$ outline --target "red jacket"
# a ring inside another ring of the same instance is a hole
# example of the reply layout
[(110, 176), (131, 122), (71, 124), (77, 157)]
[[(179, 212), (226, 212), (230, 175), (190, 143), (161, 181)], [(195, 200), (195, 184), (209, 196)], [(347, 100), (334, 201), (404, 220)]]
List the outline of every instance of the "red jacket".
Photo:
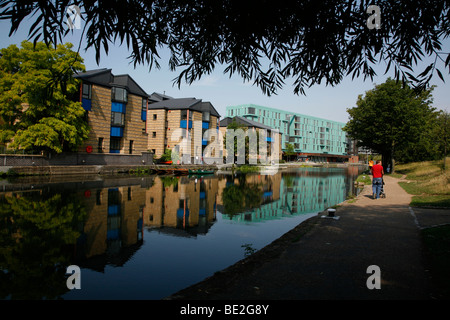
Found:
[(377, 164), (372, 167), (372, 172), (373, 178), (382, 178), (383, 174), (384, 174), (383, 167), (381, 165)]

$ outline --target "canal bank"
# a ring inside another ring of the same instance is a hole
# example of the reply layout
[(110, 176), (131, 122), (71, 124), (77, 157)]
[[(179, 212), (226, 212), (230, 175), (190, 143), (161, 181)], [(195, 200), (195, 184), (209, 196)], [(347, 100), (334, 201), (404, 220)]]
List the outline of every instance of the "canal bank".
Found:
[[(170, 173), (182, 173), (187, 170), (203, 170), (208, 171), (212, 170), (226, 173), (239, 168), (239, 166), (233, 165), (218, 165), (196, 164), (189, 165), (185, 164), (181, 165), (159, 165), (155, 164), (153, 165), (75, 165), (43, 166), (34, 165), (26, 166), (0, 166), (0, 176), (4, 177), (9, 176), (34, 176), (57, 175), (106, 175), (123, 174)], [(274, 171), (289, 168), (324, 167), (338, 167), (357, 166), (359, 165), (346, 163), (338, 164), (316, 163), (301, 164), (303, 163), (281, 163), (273, 166), (253, 166), (262, 172), (267, 171), (267, 168), (272, 168), (268, 172), (269, 174)], [(245, 165), (245, 167), (254, 167), (249, 165)]]
[[(371, 186), (366, 186), (355, 200), (346, 201), (338, 206), (333, 219), (323, 212), (307, 220), (256, 253), (213, 275), (203, 281), (169, 296), (165, 300), (375, 300), (407, 300), (440, 299), (428, 270), (428, 266), (420, 236), (420, 229), (435, 224), (450, 223), (450, 210), (410, 208), (411, 195), (407, 194), (398, 184), (398, 180), (387, 175), (385, 188), (387, 197), (383, 199), (371, 199)], [(374, 281), (372, 265), (380, 271), (380, 289), (369, 287)]]
[(218, 166), (210, 165), (185, 165), (181, 166), (159, 165), (97, 165), (77, 165), (75, 166), (4, 166), (0, 167), (0, 176), (33, 176), (56, 175), (103, 175), (126, 174), (140, 174), (164, 172), (174, 172), (178, 169), (191, 170), (195, 170), (199, 169), (206, 170), (216, 170)]

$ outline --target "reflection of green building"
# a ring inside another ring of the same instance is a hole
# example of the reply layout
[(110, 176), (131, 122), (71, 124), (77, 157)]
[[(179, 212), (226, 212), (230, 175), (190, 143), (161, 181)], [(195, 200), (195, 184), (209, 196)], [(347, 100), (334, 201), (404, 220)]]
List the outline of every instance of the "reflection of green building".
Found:
[(284, 174), (281, 180), (279, 188), (280, 195), (278, 199), (272, 199), (273, 190), (266, 190), (262, 193), (261, 206), (255, 208), (246, 210), (241, 213), (231, 215), (232, 221), (247, 222), (255, 222), (273, 219), (277, 219), (282, 217), (319, 212), (338, 203), (345, 201), (346, 195), (346, 178), (344, 174), (315, 174), (311, 171), (312, 174), (298, 175), (294, 175)]

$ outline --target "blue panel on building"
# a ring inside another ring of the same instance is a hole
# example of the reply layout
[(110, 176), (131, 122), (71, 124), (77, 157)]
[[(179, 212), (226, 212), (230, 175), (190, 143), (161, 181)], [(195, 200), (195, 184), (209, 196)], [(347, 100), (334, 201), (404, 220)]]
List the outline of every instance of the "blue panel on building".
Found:
[[(183, 208), (179, 208), (178, 210), (177, 208), (177, 218), (183, 218), (184, 214), (184, 210)], [(186, 209), (185, 214), (185, 218), (189, 217), (189, 211), (190, 210)]]
[(87, 111), (91, 111), (91, 99), (89, 99), (83, 98), (82, 101), (82, 107)]
[(272, 138), (271, 137), (267, 137), (266, 140), (268, 142), (273, 142)]
[(203, 191), (201, 191), (200, 194), (200, 199), (205, 199), (206, 197), (206, 193)]
[(119, 205), (109, 205), (108, 208), (108, 215), (117, 215), (119, 212)]
[[(180, 128), (186, 128), (186, 126), (187, 120), (181, 120), (180, 123)], [(192, 128), (192, 122), (190, 119), (189, 124), (189, 128)]]
[(273, 195), (272, 191), (266, 191), (265, 193), (264, 191), (263, 197), (271, 197)]
[(147, 112), (145, 111), (141, 111), (141, 120), (146, 121)]
[(202, 140), (202, 145), (206, 146), (207, 144), (207, 140), (203, 139)]
[(199, 216), (206, 216), (206, 209), (202, 208), (204, 209), (199, 209)]
[(117, 112), (126, 113), (126, 109), (125, 106), (127, 106), (123, 103), (117, 102), (112, 102), (111, 107), (111, 111), (113, 112)]
[(107, 230), (107, 240), (115, 240), (120, 238), (119, 236), (120, 234), (118, 229), (114, 229), (110, 230)]
[(112, 149), (110, 149), (110, 153), (120, 153), (120, 150)]
[(202, 122), (202, 129), (209, 129), (209, 122)]
[(113, 137), (123, 137), (123, 128), (121, 127), (117, 127), (111, 126), (111, 131), (110, 136)]

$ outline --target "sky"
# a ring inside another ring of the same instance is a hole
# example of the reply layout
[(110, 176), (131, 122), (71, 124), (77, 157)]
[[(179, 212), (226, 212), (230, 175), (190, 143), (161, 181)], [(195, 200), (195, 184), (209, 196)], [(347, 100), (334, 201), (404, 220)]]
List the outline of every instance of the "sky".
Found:
[[(180, 88), (172, 81), (178, 75), (178, 71), (170, 71), (168, 63), (168, 55), (166, 50), (161, 51), (160, 69), (153, 68), (149, 70), (149, 65), (134, 65), (129, 57), (130, 53), (126, 45), (110, 44), (110, 49), (107, 56), (103, 51), (98, 65), (95, 59), (95, 48), (90, 48), (86, 51), (82, 42), (80, 54), (84, 60), (86, 70), (102, 68), (110, 68), (115, 75), (128, 74), (149, 94), (155, 92), (162, 93), (177, 98), (193, 97), (211, 102), (223, 119), (226, 115), (226, 107), (244, 104), (254, 104), (345, 123), (349, 120), (347, 109), (355, 107), (358, 96), (373, 88), (377, 84), (383, 83), (389, 76), (393, 78), (393, 71), (384, 75), (385, 63), (381, 62), (375, 70), (379, 74), (372, 79), (363, 80), (363, 77), (353, 79), (349, 76), (336, 86), (317, 85), (305, 89), (306, 95), (295, 95), (293, 83), (287, 80), (283, 88), (279, 90), (277, 95), (269, 97), (262, 92), (260, 88), (250, 83), (245, 83), (237, 74), (230, 78), (227, 74), (223, 74), (223, 66), (218, 65), (212, 74), (203, 76), (200, 80), (191, 84), (182, 83)], [(444, 62), (439, 62), (438, 67), (444, 75), (445, 83), (435, 74), (431, 82), (436, 87), (433, 92), (434, 101), (433, 105), (436, 109), (450, 111), (450, 73), (444, 69)], [(4, 48), (12, 44), (20, 45), (22, 41), (28, 39), (28, 32), (31, 22), (27, 21), (21, 25), (16, 33), (8, 37), (10, 25), (8, 21), (0, 20), (0, 27), (0, 47)], [(64, 42), (70, 42), (74, 44), (73, 50), (76, 50), (82, 37), (82, 29), (74, 29), (73, 33), (64, 38)], [(435, 58), (431, 58), (420, 63), (414, 70), (416, 76)], [(442, 52), (450, 52), (450, 39), (446, 39), (442, 46)]]

